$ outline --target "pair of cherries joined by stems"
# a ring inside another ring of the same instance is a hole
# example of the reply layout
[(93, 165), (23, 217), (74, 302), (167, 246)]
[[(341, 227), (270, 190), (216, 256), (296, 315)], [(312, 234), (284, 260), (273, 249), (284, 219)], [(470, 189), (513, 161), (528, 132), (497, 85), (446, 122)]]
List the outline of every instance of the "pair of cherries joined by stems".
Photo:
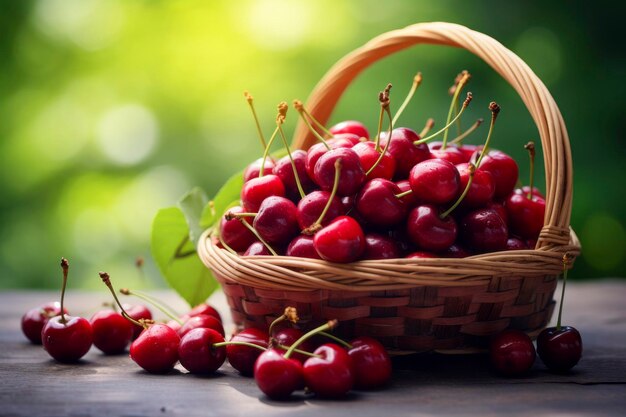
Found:
[(533, 345), (532, 341), (526, 333), (518, 330), (507, 330), (499, 334), (492, 339), (490, 347), (490, 356), (492, 364), (495, 370), (504, 375), (512, 376), (525, 374), (529, 371), (538, 355), (547, 368), (555, 372), (566, 372), (573, 368), (579, 361), (582, 355), (582, 339), (580, 333), (574, 327), (561, 325), (562, 312), (567, 278), (568, 258), (567, 253), (563, 258), (563, 281), (561, 298), (556, 326), (544, 329), (537, 338), (537, 350)]
[[(327, 129), (320, 123), (296, 100), (293, 105), (318, 142), (305, 151), (290, 151), (282, 128), (288, 107), (284, 102), (279, 105), (275, 129), (268, 142), (264, 139), (249, 93), (246, 98), (252, 110), (265, 154), (246, 168), (239, 204), (226, 212), (214, 236), (219, 246), (239, 255), (284, 255), (347, 263), (362, 259), (388, 259), (406, 257), (461, 257), (473, 254), (503, 250), (520, 250), (533, 248), (543, 225), (545, 201), (540, 194), (516, 187), (518, 179), (518, 164), (507, 154), (490, 148), (491, 137), (500, 108), (495, 102), (490, 103), (491, 121), (485, 144), (480, 146), (462, 143), (482, 122), (482, 118), (452, 140), (447, 140), (450, 127), (455, 123), (459, 126), (461, 116), (472, 100), (471, 92), (459, 107), (460, 92), (471, 78), (465, 70), (455, 81), (452, 101), (445, 127), (427, 136), (434, 124), (431, 118), (419, 134), (406, 127), (394, 128), (396, 121), (421, 83), (421, 74), (415, 77), (413, 88), (392, 120), (390, 109), (390, 85), (378, 96), (381, 107), (377, 133), (371, 140), (367, 128), (358, 121), (345, 121)], [(269, 157), (269, 150), (276, 136), (282, 139), (287, 155), (275, 161)], [(527, 147), (531, 156), (531, 191), (534, 166), (534, 145), (530, 142)], [(389, 120), (388, 132), (381, 131), (385, 113)], [(431, 141), (440, 134), (445, 135), (442, 142)]]

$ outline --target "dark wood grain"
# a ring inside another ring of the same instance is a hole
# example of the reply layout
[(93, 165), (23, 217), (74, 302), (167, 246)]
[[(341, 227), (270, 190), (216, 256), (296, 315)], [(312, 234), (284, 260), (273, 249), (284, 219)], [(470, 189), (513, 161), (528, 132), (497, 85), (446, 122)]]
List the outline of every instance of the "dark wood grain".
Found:
[[(463, 355), (417, 354), (394, 358), (393, 386), (378, 392), (355, 392), (343, 401), (325, 401), (302, 395), (282, 403), (269, 400), (259, 392), (252, 379), (242, 377), (226, 364), (215, 377), (198, 377), (188, 374), (179, 366), (170, 375), (154, 376), (141, 371), (127, 356), (104, 356), (93, 348), (79, 365), (63, 365), (52, 362), (42, 348), (28, 344), (19, 329), (19, 316), (29, 308), (57, 297), (55, 292), (7, 292), (0, 294), (0, 416), (212, 416), (281, 416), (337, 415), (380, 416), (425, 415), (534, 415), (580, 415), (621, 416), (626, 413), (626, 282), (605, 280), (599, 283), (569, 285), (565, 312), (565, 322), (576, 326), (582, 332), (584, 343), (584, 358), (571, 374), (561, 375), (548, 373), (538, 360), (531, 374), (522, 378), (501, 378), (491, 373), (483, 355)], [(72, 292), (66, 301), (72, 312), (89, 316), (108, 298), (105, 293), (86, 293)], [(185, 306), (172, 292), (158, 292), (159, 296), (183, 312)], [(226, 317), (228, 312), (219, 293), (212, 300)]]

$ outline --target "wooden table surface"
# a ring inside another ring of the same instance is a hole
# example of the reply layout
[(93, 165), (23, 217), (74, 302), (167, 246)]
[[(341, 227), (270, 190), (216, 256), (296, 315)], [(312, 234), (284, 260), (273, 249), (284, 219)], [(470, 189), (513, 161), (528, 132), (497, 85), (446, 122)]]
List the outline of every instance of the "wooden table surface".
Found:
[[(79, 365), (64, 365), (53, 362), (40, 346), (29, 345), (20, 330), (20, 317), (27, 309), (56, 298), (55, 292), (5, 292), (0, 294), (0, 416), (245, 416), (250, 417), (287, 415), (291, 417), (317, 415), (399, 416), (456, 415), (609, 416), (626, 416), (626, 281), (604, 280), (599, 282), (568, 285), (564, 323), (576, 326), (583, 336), (583, 359), (569, 375), (549, 374), (538, 359), (530, 375), (519, 378), (501, 378), (491, 372), (483, 355), (460, 355), (418, 354), (394, 358), (393, 383), (388, 389), (375, 392), (355, 392), (342, 401), (321, 400), (302, 394), (287, 402), (274, 402), (262, 395), (252, 379), (241, 377), (226, 363), (216, 376), (200, 377), (189, 374), (179, 366), (169, 375), (151, 375), (144, 372), (125, 355), (105, 356), (93, 348)], [(66, 302), (73, 314), (80, 313), (89, 317), (107, 297), (106, 293), (86, 293), (70, 292)], [(171, 292), (154, 293), (183, 312), (183, 303)], [(211, 300), (226, 317), (225, 301), (220, 293)]]

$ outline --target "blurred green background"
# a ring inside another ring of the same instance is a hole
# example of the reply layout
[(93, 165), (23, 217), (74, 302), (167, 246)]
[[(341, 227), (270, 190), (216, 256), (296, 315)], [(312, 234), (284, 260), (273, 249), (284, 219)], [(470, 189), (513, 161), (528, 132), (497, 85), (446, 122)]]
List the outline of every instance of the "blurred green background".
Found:
[[(100, 287), (96, 272), (105, 269), (131, 287), (164, 286), (149, 256), (150, 224), (157, 209), (173, 204), (190, 186), (199, 185), (210, 194), (229, 176), (262, 153), (243, 94), (244, 89), (252, 93), (267, 135), (272, 130), (276, 104), (282, 100), (304, 99), (333, 62), (376, 35), (417, 22), (439, 20), (460, 23), (493, 36), (522, 57), (545, 82), (561, 108), (571, 136), (575, 170), (575, 188), (572, 224), (583, 243), (583, 253), (571, 276), (582, 278), (625, 276), (626, 257), (624, 171), (623, 82), (626, 68), (622, 34), (623, 14), (614, 3), (590, 2), (415, 1), (411, 0), (294, 1), (282, 0), (240, 1), (55, 0), (0, 1), (0, 288), (57, 288), (60, 280), (59, 257), (66, 256), (73, 265), (71, 287)], [(459, 70), (468, 69), (473, 75), (469, 88), (476, 97), (463, 122), (468, 125), (478, 117), (488, 118), (487, 103), (496, 99), (502, 107), (493, 145), (513, 154), (520, 163), (522, 181), (526, 181), (528, 169), (522, 144), (539, 137), (531, 119), (515, 92), (477, 59), (464, 51), (441, 47), (420, 46), (400, 53), (372, 66), (350, 87), (331, 120), (361, 119), (374, 131), (378, 115), (377, 93), (389, 82), (393, 83), (392, 98), (397, 109), (416, 71), (422, 71), (425, 81), (400, 123), (419, 130), (430, 115), (441, 125), (449, 107), (448, 87)], [(145, 279), (133, 268), (136, 256), (146, 257)], [(486, 134), (486, 123), (471, 141), (482, 142)], [(293, 131), (295, 112), (290, 111), (286, 131)], [(541, 163), (539, 185), (544, 189)]]

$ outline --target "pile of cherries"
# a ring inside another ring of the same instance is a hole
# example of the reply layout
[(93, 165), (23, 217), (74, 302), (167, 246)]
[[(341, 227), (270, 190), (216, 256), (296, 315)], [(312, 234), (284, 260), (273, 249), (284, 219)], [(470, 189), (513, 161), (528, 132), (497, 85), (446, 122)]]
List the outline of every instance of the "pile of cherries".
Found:
[[(531, 186), (518, 188), (518, 165), (508, 154), (490, 148), (489, 143), (500, 107), (494, 102), (490, 103), (491, 123), (484, 146), (465, 144), (461, 141), (481, 124), (479, 119), (470, 129), (451, 140), (446, 140), (450, 127), (457, 122), (473, 98), (470, 92), (455, 117), (451, 117), (460, 92), (470, 75), (465, 72), (457, 79), (449, 120), (437, 133), (426, 136), (433, 125), (432, 118), (420, 134), (407, 127), (394, 128), (389, 109), (389, 87), (380, 93), (381, 117), (377, 134), (372, 139), (366, 127), (358, 121), (344, 121), (326, 130), (297, 100), (293, 105), (319, 141), (307, 150), (290, 151), (282, 129), (288, 105), (280, 103), (276, 128), (268, 143), (258, 129), (265, 154), (245, 169), (239, 204), (226, 212), (215, 235), (219, 246), (239, 255), (285, 255), (346, 263), (364, 259), (422, 258), (433, 257), (462, 257), (485, 252), (534, 248), (544, 221), (545, 199), (538, 190)], [(283, 139), (288, 154), (276, 161), (268, 156), (270, 146), (278, 135)], [(389, 130), (381, 131), (383, 113), (389, 116)], [(527, 146), (531, 154), (531, 173), (534, 160), (534, 145), (530, 142)], [(430, 140), (441, 134), (445, 135), (441, 143)], [(246, 95), (252, 108), (252, 97)]]

